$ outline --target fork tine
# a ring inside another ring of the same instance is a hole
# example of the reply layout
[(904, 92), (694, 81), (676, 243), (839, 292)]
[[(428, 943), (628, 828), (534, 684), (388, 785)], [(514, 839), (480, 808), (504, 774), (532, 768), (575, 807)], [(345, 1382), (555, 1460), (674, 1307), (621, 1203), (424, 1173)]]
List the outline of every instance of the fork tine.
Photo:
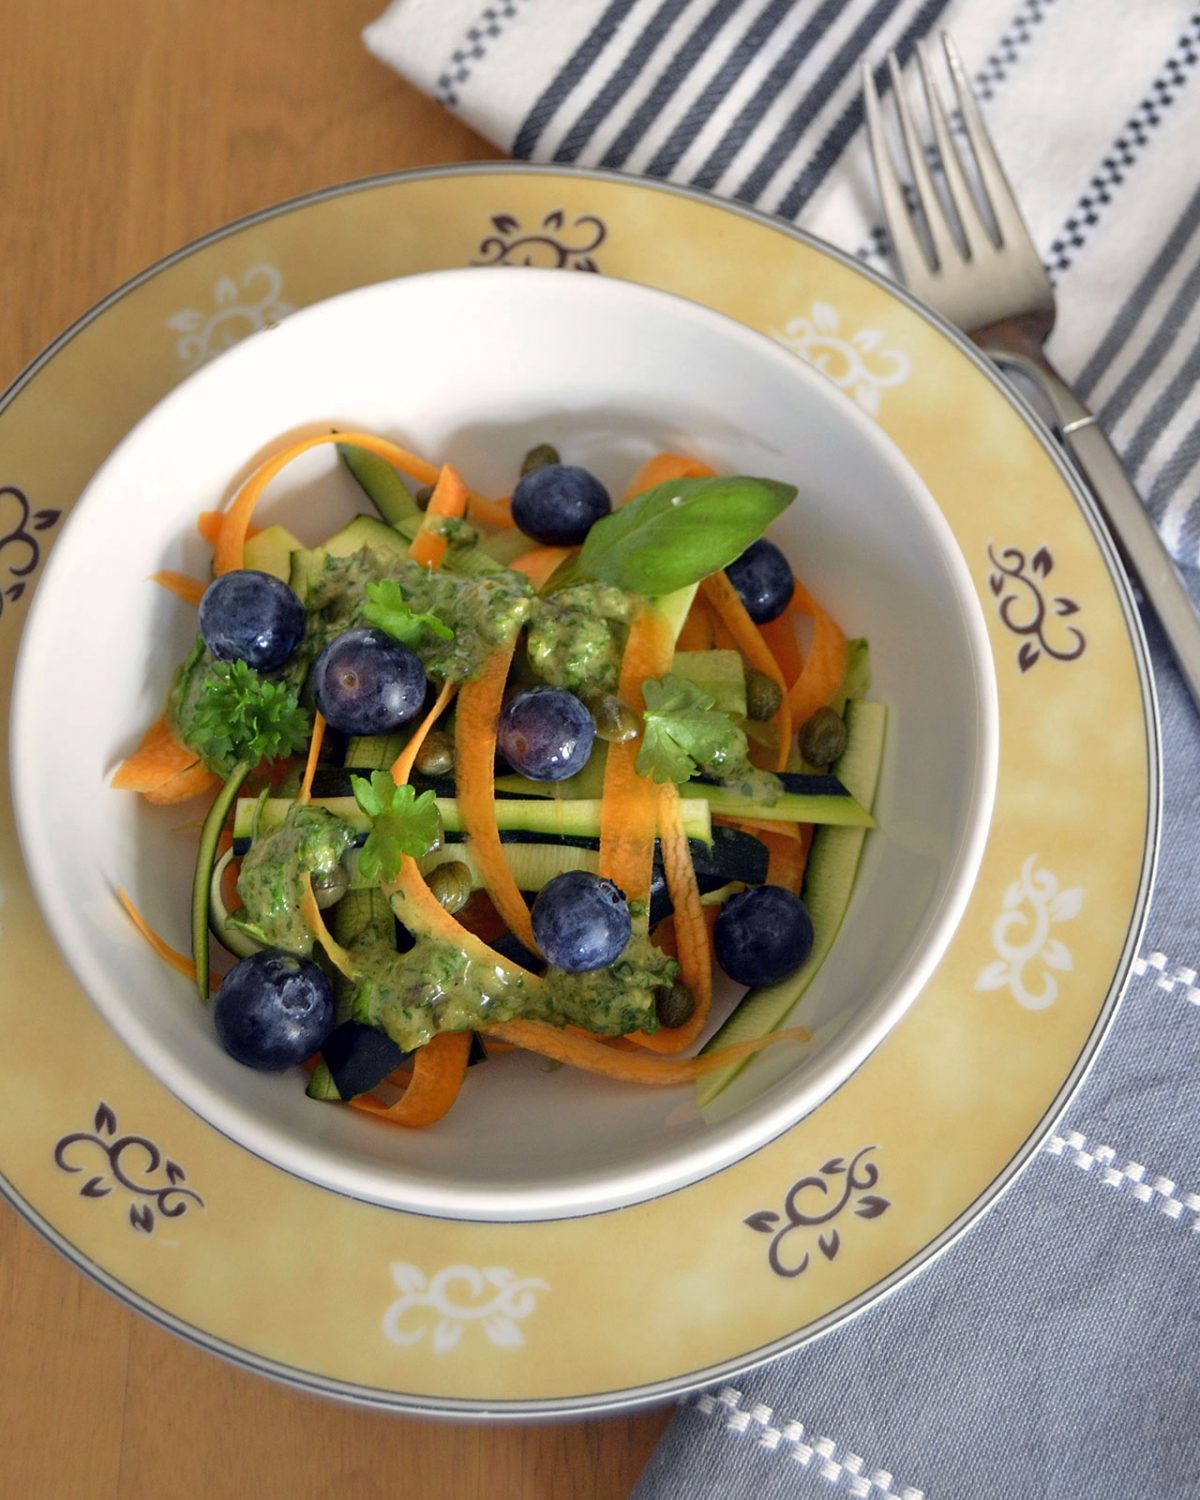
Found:
[(968, 255), (974, 258), (987, 248), (993, 248), (992, 238), (983, 220), (962, 166), (958, 150), (952, 139), (948, 119), (939, 93), (934, 84), (926, 42), (922, 39), (917, 46), (917, 58), (924, 92), (950, 201), (958, 217)]
[(1016, 199), (993, 145), (960, 56), (949, 32), (943, 32), (941, 38), (959, 106), (965, 123), (967, 137), (976, 160), (986, 197), (996, 224), (1001, 246), (1008, 244), (1019, 248), (1022, 238), (1036, 258), (1033, 240), (1017, 206)]
[(910, 285), (921, 279), (928, 280), (930, 273), (928, 258), (914, 230), (894, 162), (886, 144), (880, 103), (870, 65), (864, 61), (862, 68), (864, 102), (868, 126), (868, 133), (878, 187), (890, 238), (903, 275)]
[(933, 181), (905, 95), (898, 59), (894, 51), (888, 54), (887, 62), (905, 147), (917, 197), (928, 227), (935, 254), (935, 269), (951, 264), (962, 257), (944, 208)]

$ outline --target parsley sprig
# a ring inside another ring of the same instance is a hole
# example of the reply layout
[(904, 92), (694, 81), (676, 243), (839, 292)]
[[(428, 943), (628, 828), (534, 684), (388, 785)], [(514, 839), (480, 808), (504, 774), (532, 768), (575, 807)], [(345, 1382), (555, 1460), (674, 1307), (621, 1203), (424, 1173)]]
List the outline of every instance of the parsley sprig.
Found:
[(644, 734), (635, 765), (637, 773), (660, 784), (669, 781), (683, 783), (699, 772), (714, 774), (745, 762), (747, 747), (745, 735), (727, 713), (714, 709), (714, 698), (688, 679), (669, 672), (662, 680), (649, 679), (641, 686), (645, 703)]
[(227, 777), (238, 763), (256, 764), (263, 759), (274, 760), (303, 749), (311, 732), (310, 718), (299, 702), (295, 689), (287, 683), (262, 679), (254, 668), (240, 661), (211, 663), (197, 701), (188, 741), (209, 766)]
[(382, 630), (409, 647), (415, 647), (426, 631), (442, 640), (452, 639), (454, 632), (435, 615), (427, 612), (414, 612), (399, 586), (392, 579), (367, 584), (366, 591), (368, 601), (363, 610), (364, 617), (368, 623)]
[(359, 871), (368, 880), (394, 881), (399, 877), (403, 855), (419, 858), (438, 845), (441, 833), (440, 820), (434, 793), (430, 790), (417, 795), (410, 784), (397, 786), (386, 771), (373, 771), (369, 779), (352, 775), (351, 786), (357, 803), (372, 820), (372, 829), (359, 854)]

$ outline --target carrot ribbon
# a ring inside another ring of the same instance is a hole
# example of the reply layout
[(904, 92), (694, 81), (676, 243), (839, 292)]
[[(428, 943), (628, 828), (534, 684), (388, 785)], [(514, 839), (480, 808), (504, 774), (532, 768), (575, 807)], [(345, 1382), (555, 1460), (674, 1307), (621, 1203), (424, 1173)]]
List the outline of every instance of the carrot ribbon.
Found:
[(654, 1057), (607, 1045), (602, 1039), (536, 1021), (511, 1021), (487, 1025), (487, 1036), (586, 1071), (624, 1081), (652, 1085), (670, 1085), (688, 1082), (779, 1041), (790, 1040), (809, 1042), (812, 1033), (805, 1027), (788, 1028), (691, 1058)]
[[(272, 479), (297, 457), (318, 446), (331, 443), (348, 444), (366, 449), (424, 484), (437, 485), (443, 470), (389, 441), (366, 433), (323, 433), (289, 445), (263, 462), (244, 483), (230, 506), (222, 515), (214, 562), (214, 572), (217, 576), (242, 567), (242, 551), (249, 534), (250, 518), (259, 499)], [(466, 499), (472, 516), (499, 526), (512, 526), (507, 510), (468, 489)], [(203, 531), (205, 520), (201, 517), (200, 526)]]
[(460, 691), (456, 723), (455, 759), (457, 775), (458, 803), (464, 827), (487, 890), (505, 923), (527, 948), (536, 951), (529, 910), (504, 857), (495, 814), (494, 768), (498, 722), (516, 642), (491, 654), (477, 679), (465, 681)]
[[(655, 785), (636, 771), (637, 741), (610, 744), (606, 760), (601, 809), (599, 872), (622, 890), (628, 901), (649, 902), (658, 809)], [(638, 610), (630, 626), (617, 690), (620, 699), (640, 715), (645, 711), (641, 685), (649, 678), (661, 678), (670, 668), (675, 643), (669, 623), (655, 606), (646, 603)]]
[(813, 622), (813, 640), (801, 673), (790, 689), (788, 699), (792, 721), (800, 727), (815, 712), (832, 701), (844, 677), (847, 663), (847, 643), (844, 633), (834, 620), (812, 597), (797, 579), (788, 611), (811, 618)]
[(431, 569), (440, 567), (448, 549), (448, 541), (436, 524), (439, 518), (461, 518), (465, 512), (469, 496), (469, 491), (459, 471), (450, 464), (445, 464), (440, 472), (422, 524), (408, 551), (408, 560)]

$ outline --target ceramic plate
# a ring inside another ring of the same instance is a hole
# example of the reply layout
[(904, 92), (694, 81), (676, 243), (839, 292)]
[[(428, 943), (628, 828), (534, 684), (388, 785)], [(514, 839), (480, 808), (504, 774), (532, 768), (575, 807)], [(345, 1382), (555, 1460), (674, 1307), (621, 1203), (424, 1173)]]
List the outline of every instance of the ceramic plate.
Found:
[(1000, 763), (993, 824), (972, 897), (943, 958), (903, 1021), (846, 1084), (803, 1121), (751, 1157), (690, 1186), (616, 1212), (516, 1224), (422, 1217), (339, 1196), (286, 1174), (211, 1130), (141, 1068), (95, 1011), (49, 940), (20, 863), (8, 797), (0, 814), (0, 1011), (11, 1060), (0, 1137), (0, 1173), (12, 1203), (83, 1269), (162, 1324), (244, 1364), (312, 1388), (399, 1409), (481, 1417), (593, 1412), (658, 1399), (721, 1378), (796, 1346), (893, 1288), (984, 1210), (1033, 1153), (1095, 1053), (1137, 949), (1157, 840), (1160, 765), (1151, 679), (1135, 610), (1109, 544), (1036, 423), (961, 337), (856, 263), (773, 220), (689, 192), (608, 175), (496, 165), (396, 175), (305, 198), (225, 229), (151, 269), (79, 322), (15, 384), (0, 411), (0, 689), (7, 701), (26, 600), (69, 507), (113, 446), (174, 384), (240, 339), (338, 292), (415, 272), (462, 265), (541, 264), (656, 285), (738, 318), (813, 364), (880, 423), (922, 477), (953, 531), (985, 610), (1000, 699)]

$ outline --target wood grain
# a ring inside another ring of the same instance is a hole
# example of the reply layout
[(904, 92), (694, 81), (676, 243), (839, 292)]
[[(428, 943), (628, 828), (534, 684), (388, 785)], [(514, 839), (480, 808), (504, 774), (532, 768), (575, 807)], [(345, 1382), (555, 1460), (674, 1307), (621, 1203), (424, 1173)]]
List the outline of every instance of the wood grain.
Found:
[[(328, 184), (408, 166), (495, 157), (499, 153), (368, 56), (358, 35), (385, 0), (0, 0), (0, 307), (0, 388), (63, 328), (116, 286), (183, 243), (254, 209)], [(505, 1428), (415, 1421), (307, 1396), (238, 1369), (161, 1331), (91, 1284), (5, 1206), (0, 1215), (0, 1493), (58, 1500), (148, 1500), (151, 1496), (312, 1500), (352, 1494), (358, 1499), (454, 1500), (597, 1500), (627, 1495), (670, 1414), (664, 1410), (596, 1421)]]

